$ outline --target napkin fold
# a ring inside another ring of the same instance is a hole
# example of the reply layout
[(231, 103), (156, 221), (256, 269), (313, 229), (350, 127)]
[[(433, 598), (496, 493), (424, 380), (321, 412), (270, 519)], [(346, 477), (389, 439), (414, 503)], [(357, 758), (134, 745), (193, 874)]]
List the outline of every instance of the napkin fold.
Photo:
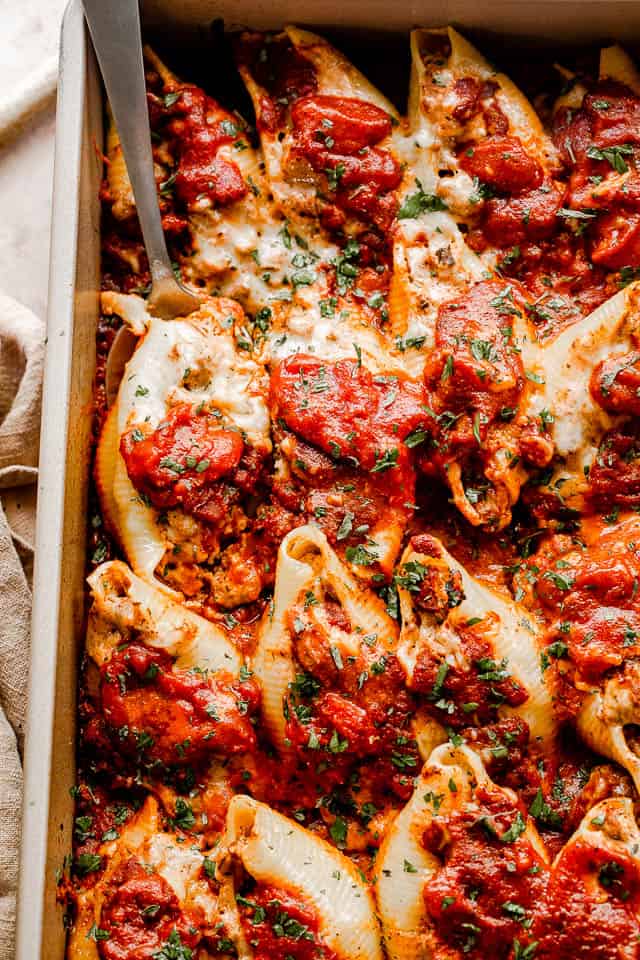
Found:
[(33, 313), (10, 298), (0, 294), (0, 958), (12, 958), (14, 949), (16, 892), (17, 888), (22, 794), (22, 756), (30, 649), (31, 581), (41, 398), (41, 386), (44, 351), (44, 324)]

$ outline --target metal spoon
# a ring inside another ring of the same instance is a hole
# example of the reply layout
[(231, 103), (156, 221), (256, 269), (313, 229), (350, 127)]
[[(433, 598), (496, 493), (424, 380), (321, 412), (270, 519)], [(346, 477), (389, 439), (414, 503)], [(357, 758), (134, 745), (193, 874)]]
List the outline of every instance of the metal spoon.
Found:
[[(200, 308), (200, 300), (177, 281), (172, 268), (162, 227), (155, 183), (141, 41), (140, 15), (137, 0), (83, 0), (85, 15), (104, 81), (131, 183), (150, 268), (152, 284), (147, 304), (150, 312), (164, 320), (186, 315)], [(126, 335), (118, 333), (111, 351), (118, 356), (121, 376), (123, 342)], [(108, 393), (113, 394), (114, 376), (110, 374), (108, 361), (106, 378), (112, 382)]]

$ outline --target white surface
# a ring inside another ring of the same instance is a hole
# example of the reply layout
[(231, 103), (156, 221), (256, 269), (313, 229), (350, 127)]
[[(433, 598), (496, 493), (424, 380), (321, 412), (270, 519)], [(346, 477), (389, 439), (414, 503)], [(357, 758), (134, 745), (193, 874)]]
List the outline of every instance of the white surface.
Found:
[[(50, 106), (25, 126), (21, 132), (0, 147), (0, 290), (14, 297), (44, 317), (46, 304), (53, 155), (54, 109)], [(66, 0), (0, 0), (0, 22), (2, 29), (0, 40), (0, 105), (20, 97), (25, 85), (57, 51), (61, 17)]]

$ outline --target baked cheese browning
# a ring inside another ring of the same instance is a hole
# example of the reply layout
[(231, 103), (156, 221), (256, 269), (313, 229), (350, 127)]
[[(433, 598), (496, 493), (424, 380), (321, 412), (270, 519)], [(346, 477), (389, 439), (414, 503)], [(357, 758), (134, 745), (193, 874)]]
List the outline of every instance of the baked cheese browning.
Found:
[(638, 833), (634, 813), (640, 778), (637, 648), (640, 362), (635, 247), (636, 116), (640, 84), (633, 62), (616, 46), (601, 51), (598, 77), (558, 68), (569, 84), (557, 101), (536, 96), (544, 122), (516, 87), (452, 29), (413, 31), (408, 112), (406, 118), (339, 52), (317, 35), (287, 26), (280, 34), (242, 33), (234, 43), (246, 119), (145, 52), (157, 191), (175, 270), (203, 296), (201, 310), (166, 323), (147, 311), (148, 270), (117, 132), (108, 114), (103, 227), (104, 273), (96, 384), (94, 494), (90, 498), (90, 602), (79, 699), (80, 741), (73, 856), (62, 872), (58, 895), (68, 903), (69, 957), (91, 960), (463, 960), (630, 960), (638, 954)]

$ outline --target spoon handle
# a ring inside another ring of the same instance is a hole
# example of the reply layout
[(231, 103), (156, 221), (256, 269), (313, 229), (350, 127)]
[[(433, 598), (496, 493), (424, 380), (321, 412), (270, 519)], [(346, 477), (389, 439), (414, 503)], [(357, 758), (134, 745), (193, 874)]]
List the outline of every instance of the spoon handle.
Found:
[(159, 286), (174, 278), (161, 221), (155, 183), (141, 41), (140, 15), (137, 0), (83, 0), (85, 15), (104, 81), (118, 133), (134, 195), (141, 228), (148, 257), (153, 284)]

